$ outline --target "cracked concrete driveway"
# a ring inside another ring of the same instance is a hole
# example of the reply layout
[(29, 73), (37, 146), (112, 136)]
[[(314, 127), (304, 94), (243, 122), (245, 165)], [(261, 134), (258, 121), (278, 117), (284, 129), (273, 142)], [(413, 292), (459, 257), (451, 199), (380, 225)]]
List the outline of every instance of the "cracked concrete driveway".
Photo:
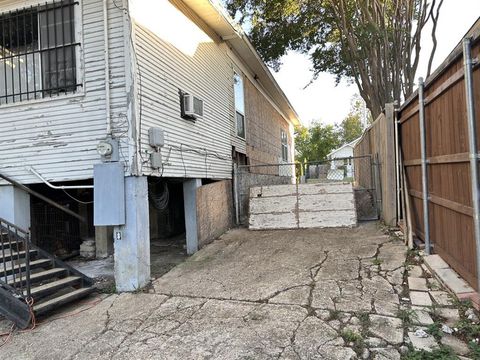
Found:
[[(403, 339), (402, 322), (394, 316), (398, 313), (406, 249), (401, 242), (384, 235), (373, 222), (353, 229), (332, 229), (250, 232), (244, 229), (233, 230), (154, 282), (151, 292), (105, 296), (98, 304), (72, 316), (58, 318), (41, 325), (33, 331), (15, 334), (0, 350), (0, 358), (29, 359), (296, 359), (353, 359), (359, 357), (378, 359), (400, 359), (398, 348)], [(369, 334), (365, 339), (366, 346), (359, 347), (352, 334)]]

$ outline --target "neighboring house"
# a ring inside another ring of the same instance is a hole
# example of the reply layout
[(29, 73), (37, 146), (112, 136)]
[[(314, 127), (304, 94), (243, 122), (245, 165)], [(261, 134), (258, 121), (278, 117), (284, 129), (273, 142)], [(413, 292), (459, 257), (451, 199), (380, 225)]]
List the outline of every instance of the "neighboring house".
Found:
[(332, 151), (327, 155), (327, 159), (332, 160), (330, 163), (330, 170), (327, 178), (334, 180), (339, 180), (344, 177), (350, 178), (353, 177), (354, 170), (353, 151), (355, 146), (361, 138), (357, 138), (351, 142), (347, 143), (336, 149)]
[[(10, 0), (0, 2), (0, 173), (80, 214), (87, 222), (82, 222), (4, 181), (0, 187), (0, 217), (24, 228), (30, 228), (37, 244), (52, 252), (72, 253), (78, 249), (82, 238), (95, 237), (98, 256), (106, 256), (111, 250), (114, 237), (115, 276), (118, 290), (130, 291), (143, 286), (150, 280), (150, 238), (166, 237), (186, 230), (187, 251), (193, 254), (199, 247), (197, 216), (197, 189), (203, 185), (232, 178), (232, 164), (292, 162), (294, 153), (293, 128), (299, 122), (298, 117), (274, 78), (242, 31), (222, 9), (220, 5), (208, 0), (62, 0), (42, 2), (38, 0)], [(232, 211), (233, 203), (225, 212)]]

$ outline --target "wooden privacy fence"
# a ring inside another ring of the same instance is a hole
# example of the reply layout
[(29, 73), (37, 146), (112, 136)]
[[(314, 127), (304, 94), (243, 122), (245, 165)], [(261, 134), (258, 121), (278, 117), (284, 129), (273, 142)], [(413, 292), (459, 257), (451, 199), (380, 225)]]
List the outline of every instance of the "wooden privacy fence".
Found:
[[(459, 44), (444, 62), (426, 81), (423, 87), (419, 83), (419, 90), (410, 97), (400, 108), (397, 114), (399, 142), (410, 208), (411, 228), (417, 237), (430, 242), (432, 252), (437, 253), (473, 287), (478, 290), (478, 282), (476, 257), (477, 251), (475, 238), (474, 203), (472, 196), (472, 187), (478, 187), (472, 179), (471, 173), (468, 118), (467, 114), (467, 94), (465, 80), (465, 70), (462, 44)], [(473, 68), (473, 94), (477, 106), (474, 112), (477, 122), (476, 132), (472, 138), (478, 140), (480, 112), (480, 70), (477, 63)], [(478, 58), (480, 50), (480, 21), (477, 22), (466, 37), (471, 38), (472, 58)], [(478, 147), (472, 150), (475, 167), (477, 168)], [(422, 147), (422, 130), (424, 128), (424, 146)], [(424, 218), (424, 208), (428, 214), (426, 222)], [(427, 224), (427, 234), (424, 232)]]
[(396, 225), (397, 218), (396, 209), (396, 195), (395, 152), (394, 129), (394, 108), (392, 103), (385, 106), (385, 112), (380, 115), (364, 133), (354, 148), (354, 157), (367, 155), (371, 155), (375, 164), (374, 171), (370, 171), (368, 168), (355, 166), (355, 181), (358, 186), (366, 187), (372, 183), (372, 176), (375, 184), (376, 199), (379, 206), (381, 219), (388, 225)]

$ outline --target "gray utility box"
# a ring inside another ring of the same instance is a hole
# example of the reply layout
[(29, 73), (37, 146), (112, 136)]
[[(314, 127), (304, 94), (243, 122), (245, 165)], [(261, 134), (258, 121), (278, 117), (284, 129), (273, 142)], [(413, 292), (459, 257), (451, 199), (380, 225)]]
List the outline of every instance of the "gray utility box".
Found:
[(116, 162), (105, 163), (94, 165), (94, 226), (116, 226), (125, 224), (125, 181), (124, 168), (123, 163)]
[(150, 146), (156, 148), (163, 147), (164, 145), (164, 131), (160, 128), (154, 127), (152, 127), (148, 129), (149, 141)]

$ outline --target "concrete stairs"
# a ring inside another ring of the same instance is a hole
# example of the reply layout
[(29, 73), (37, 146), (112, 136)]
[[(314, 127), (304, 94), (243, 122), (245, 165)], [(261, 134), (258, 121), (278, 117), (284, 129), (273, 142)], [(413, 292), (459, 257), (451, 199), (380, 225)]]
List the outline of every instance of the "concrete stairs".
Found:
[(12, 321), (20, 328), (27, 328), (32, 320), (32, 315), (37, 316), (53, 311), (64, 305), (85, 297), (94, 291), (93, 280), (41, 249), (31, 244), (28, 233), (1, 219), (0, 220), (0, 314)]

